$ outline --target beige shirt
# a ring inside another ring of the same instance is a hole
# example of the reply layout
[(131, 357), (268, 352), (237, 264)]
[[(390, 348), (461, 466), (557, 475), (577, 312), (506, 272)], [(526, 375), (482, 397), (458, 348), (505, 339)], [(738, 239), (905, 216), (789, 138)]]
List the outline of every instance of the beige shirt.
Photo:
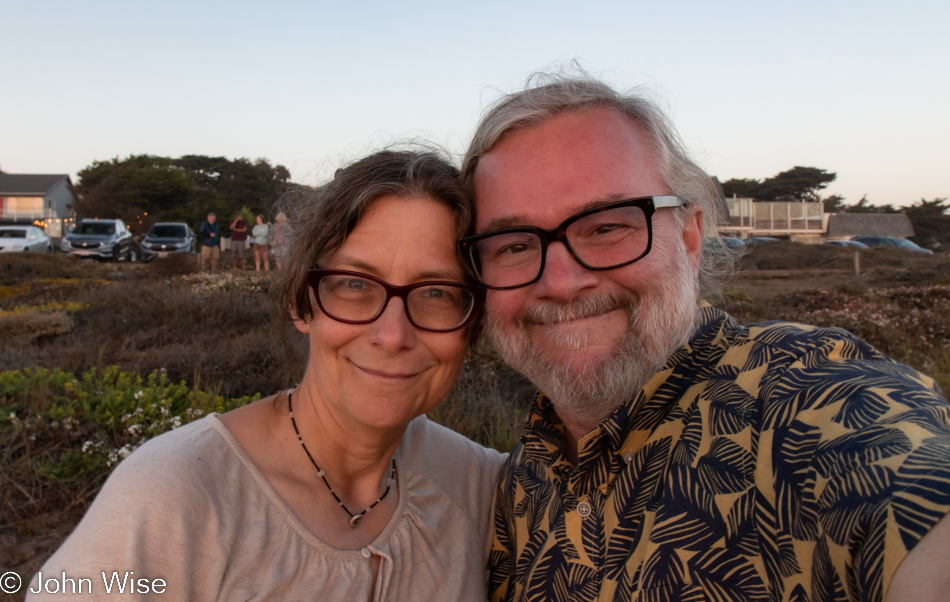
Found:
[[(398, 507), (389, 524), (374, 542), (361, 550), (339, 550), (326, 545), (304, 526), (247, 457), (216, 415), (212, 415), (149, 441), (117, 467), (77, 528), (41, 569), (43, 584), (34, 575), (28, 600), (61, 600), (76, 587), (82, 599), (191, 600), (370, 600), (374, 590), (369, 557), (380, 557), (373, 600), (486, 600), (485, 573), (491, 537), (493, 498), (497, 474), (504, 457), (420, 416), (410, 424), (396, 453)], [(124, 596), (118, 593), (118, 583), (128, 571)], [(113, 582), (111, 595), (107, 590), (104, 578)], [(56, 595), (42, 592), (59, 585)], [(139, 592), (130, 597), (130, 584)], [(155, 585), (164, 592), (156, 596)]]

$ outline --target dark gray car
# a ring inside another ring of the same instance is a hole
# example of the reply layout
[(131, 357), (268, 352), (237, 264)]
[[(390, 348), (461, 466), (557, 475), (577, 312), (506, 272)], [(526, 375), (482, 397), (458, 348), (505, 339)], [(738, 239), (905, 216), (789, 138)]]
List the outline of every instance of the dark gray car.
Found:
[(933, 255), (933, 251), (921, 247), (909, 240), (897, 237), (885, 236), (859, 235), (861, 236), (853, 236), (850, 240), (860, 242), (870, 247), (886, 247), (899, 248)]
[(132, 235), (122, 220), (118, 219), (82, 219), (72, 231), (63, 238), (60, 247), (63, 253), (72, 256), (131, 261), (133, 249)]
[(141, 256), (144, 261), (150, 261), (156, 257), (163, 258), (171, 254), (180, 253), (194, 254), (196, 250), (196, 235), (187, 224), (179, 222), (161, 222), (153, 225), (140, 245), (141, 251)]

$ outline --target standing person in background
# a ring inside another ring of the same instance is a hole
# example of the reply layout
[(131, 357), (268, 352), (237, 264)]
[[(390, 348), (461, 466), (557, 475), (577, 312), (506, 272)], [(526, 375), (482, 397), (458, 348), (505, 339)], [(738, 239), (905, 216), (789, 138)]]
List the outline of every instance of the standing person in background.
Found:
[(246, 270), (246, 252), (247, 224), (240, 212), (236, 212), (230, 224), (231, 233), (230, 246), (232, 261), (232, 269), (236, 269), (238, 259), (240, 259), (242, 272)]
[(277, 269), (281, 271), (287, 249), (286, 216), (283, 212), (277, 214), (275, 225), (274, 224), (270, 234), (271, 254), (275, 260)]
[(199, 226), (199, 236), (201, 240), (201, 252), (199, 258), (199, 270), (204, 270), (210, 262), (210, 271), (215, 271), (220, 253), (220, 240), (221, 242), (219, 227), (215, 222), (216, 218), (215, 214), (212, 212), (207, 215), (206, 220)]
[(262, 262), (264, 266), (265, 271), (269, 271), (268, 251), (268, 237), (270, 229), (270, 225), (265, 223), (262, 215), (257, 215), (256, 220), (257, 224), (253, 227), (252, 234), (254, 238), (254, 254), (256, 271), (260, 271)]

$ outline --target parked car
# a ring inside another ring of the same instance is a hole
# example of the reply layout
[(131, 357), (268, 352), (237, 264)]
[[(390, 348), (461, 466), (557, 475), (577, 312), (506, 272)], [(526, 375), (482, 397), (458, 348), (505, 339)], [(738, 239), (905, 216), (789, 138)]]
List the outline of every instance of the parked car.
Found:
[(883, 236), (862, 235), (860, 236), (853, 236), (850, 240), (860, 242), (870, 247), (886, 247), (899, 248), (933, 255), (933, 251), (921, 247), (909, 240), (897, 237)]
[(180, 222), (161, 222), (152, 225), (145, 237), (140, 244), (142, 259), (147, 262), (157, 257), (163, 258), (171, 254), (181, 253), (192, 254), (196, 253), (197, 246), (195, 234), (187, 224)]
[(122, 260), (131, 261), (133, 250), (132, 236), (123, 221), (119, 219), (82, 219), (71, 232), (64, 237), (61, 243), (61, 251), (70, 256), (89, 257), (107, 260), (121, 261)]
[(865, 249), (869, 248), (867, 244), (854, 240), (829, 240), (824, 242), (824, 244), (829, 245), (852, 248), (861, 249)]
[(735, 248), (742, 247), (744, 243), (741, 239), (735, 237), (727, 236), (722, 236), (721, 239), (726, 246), (730, 248)]
[(0, 252), (53, 252), (52, 242), (42, 229), (34, 226), (2, 226), (0, 230)]
[(779, 242), (779, 239), (773, 237), (765, 236), (751, 236), (744, 239), (744, 244), (752, 246), (758, 244), (775, 242)]

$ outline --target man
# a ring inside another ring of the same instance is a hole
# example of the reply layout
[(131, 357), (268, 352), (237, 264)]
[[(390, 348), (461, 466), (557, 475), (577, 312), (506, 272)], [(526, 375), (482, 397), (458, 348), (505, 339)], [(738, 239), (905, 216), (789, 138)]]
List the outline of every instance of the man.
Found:
[(207, 215), (206, 221), (202, 222), (199, 228), (199, 236), (201, 240), (201, 252), (199, 258), (199, 271), (203, 271), (206, 265), (210, 265), (210, 271), (215, 272), (220, 252), (220, 237), (219, 226), (215, 223), (216, 219), (216, 215), (212, 212)]
[(246, 270), (246, 238), (247, 224), (239, 211), (235, 213), (230, 225), (231, 232), (230, 247), (232, 259), (232, 269), (237, 269), (237, 262), (240, 258), (242, 272)]
[(718, 195), (710, 178), (689, 159), (662, 113), (644, 97), (620, 94), (595, 80), (552, 77), (550, 82), (501, 99), (483, 118), (463, 164), (463, 178), (475, 198), (474, 234), (461, 243), (487, 292), (487, 331), (504, 359), (540, 387), (521, 436), (500, 477), (489, 585), (496, 600), (946, 600), (950, 521), (942, 519), (950, 507), (950, 408), (932, 380), (883, 356), (844, 331), (778, 323), (744, 327), (700, 299), (724, 273), (728, 258), (724, 245), (702, 245), (704, 236), (714, 242)]

